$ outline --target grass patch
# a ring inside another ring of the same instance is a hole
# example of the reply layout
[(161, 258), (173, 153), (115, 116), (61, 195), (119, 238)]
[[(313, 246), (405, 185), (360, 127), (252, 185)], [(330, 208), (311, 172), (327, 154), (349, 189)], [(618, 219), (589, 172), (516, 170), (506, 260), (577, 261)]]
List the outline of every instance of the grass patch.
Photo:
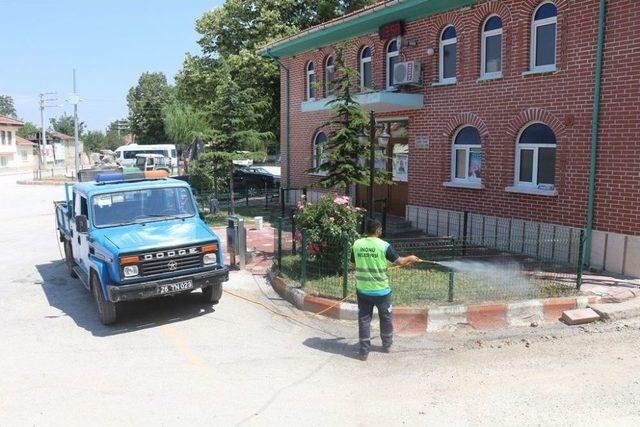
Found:
[[(567, 274), (547, 272), (543, 274), (533, 271), (516, 270), (506, 271), (501, 275), (472, 272), (456, 272), (452, 274), (449, 269), (437, 265), (425, 264), (417, 264), (404, 268), (389, 269), (389, 274), (395, 305), (425, 307), (448, 302), (450, 280), (453, 280), (453, 303), (472, 302), (493, 302), (534, 298), (564, 297), (577, 294), (574, 278)], [(309, 259), (307, 267), (307, 279), (304, 290), (310, 294), (332, 298), (343, 298), (343, 278), (337, 266)], [(291, 284), (300, 283), (301, 275), (301, 260), (299, 255), (282, 256), (281, 277)], [(347, 290), (349, 294), (355, 292), (355, 277), (349, 272)]]

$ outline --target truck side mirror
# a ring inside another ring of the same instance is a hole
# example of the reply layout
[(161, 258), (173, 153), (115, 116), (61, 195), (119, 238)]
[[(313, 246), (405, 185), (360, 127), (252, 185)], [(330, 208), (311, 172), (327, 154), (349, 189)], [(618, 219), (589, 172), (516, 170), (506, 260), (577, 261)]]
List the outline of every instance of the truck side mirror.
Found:
[(77, 215), (75, 218), (76, 227), (76, 231), (79, 233), (87, 233), (88, 231), (88, 223), (87, 216), (83, 215)]

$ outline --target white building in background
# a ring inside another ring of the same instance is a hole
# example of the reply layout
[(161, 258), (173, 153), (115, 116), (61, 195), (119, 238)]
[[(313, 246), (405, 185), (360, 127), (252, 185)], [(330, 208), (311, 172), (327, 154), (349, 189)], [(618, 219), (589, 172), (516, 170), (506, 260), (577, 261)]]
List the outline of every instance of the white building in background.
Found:
[(0, 115), (0, 171), (9, 170), (33, 170), (37, 165), (37, 157), (33, 154), (34, 147), (33, 143), (17, 136), (17, 132), (23, 124), (21, 121), (8, 117)]

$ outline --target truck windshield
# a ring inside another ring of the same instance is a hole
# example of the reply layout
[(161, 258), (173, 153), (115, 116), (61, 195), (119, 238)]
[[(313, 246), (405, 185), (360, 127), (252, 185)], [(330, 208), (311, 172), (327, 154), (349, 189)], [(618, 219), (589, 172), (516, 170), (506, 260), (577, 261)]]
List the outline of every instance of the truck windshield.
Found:
[(105, 227), (173, 218), (190, 217), (195, 215), (195, 209), (189, 189), (178, 187), (172, 187), (118, 192), (95, 195), (92, 199), (93, 222), (96, 227)]

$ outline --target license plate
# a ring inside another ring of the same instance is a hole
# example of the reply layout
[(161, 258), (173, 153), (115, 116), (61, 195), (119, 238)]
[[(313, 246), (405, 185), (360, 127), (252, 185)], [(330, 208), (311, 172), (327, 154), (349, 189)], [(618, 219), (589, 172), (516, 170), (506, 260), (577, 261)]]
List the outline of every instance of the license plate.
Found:
[(193, 280), (187, 280), (171, 284), (162, 285), (158, 286), (158, 294), (162, 295), (167, 294), (193, 289)]

